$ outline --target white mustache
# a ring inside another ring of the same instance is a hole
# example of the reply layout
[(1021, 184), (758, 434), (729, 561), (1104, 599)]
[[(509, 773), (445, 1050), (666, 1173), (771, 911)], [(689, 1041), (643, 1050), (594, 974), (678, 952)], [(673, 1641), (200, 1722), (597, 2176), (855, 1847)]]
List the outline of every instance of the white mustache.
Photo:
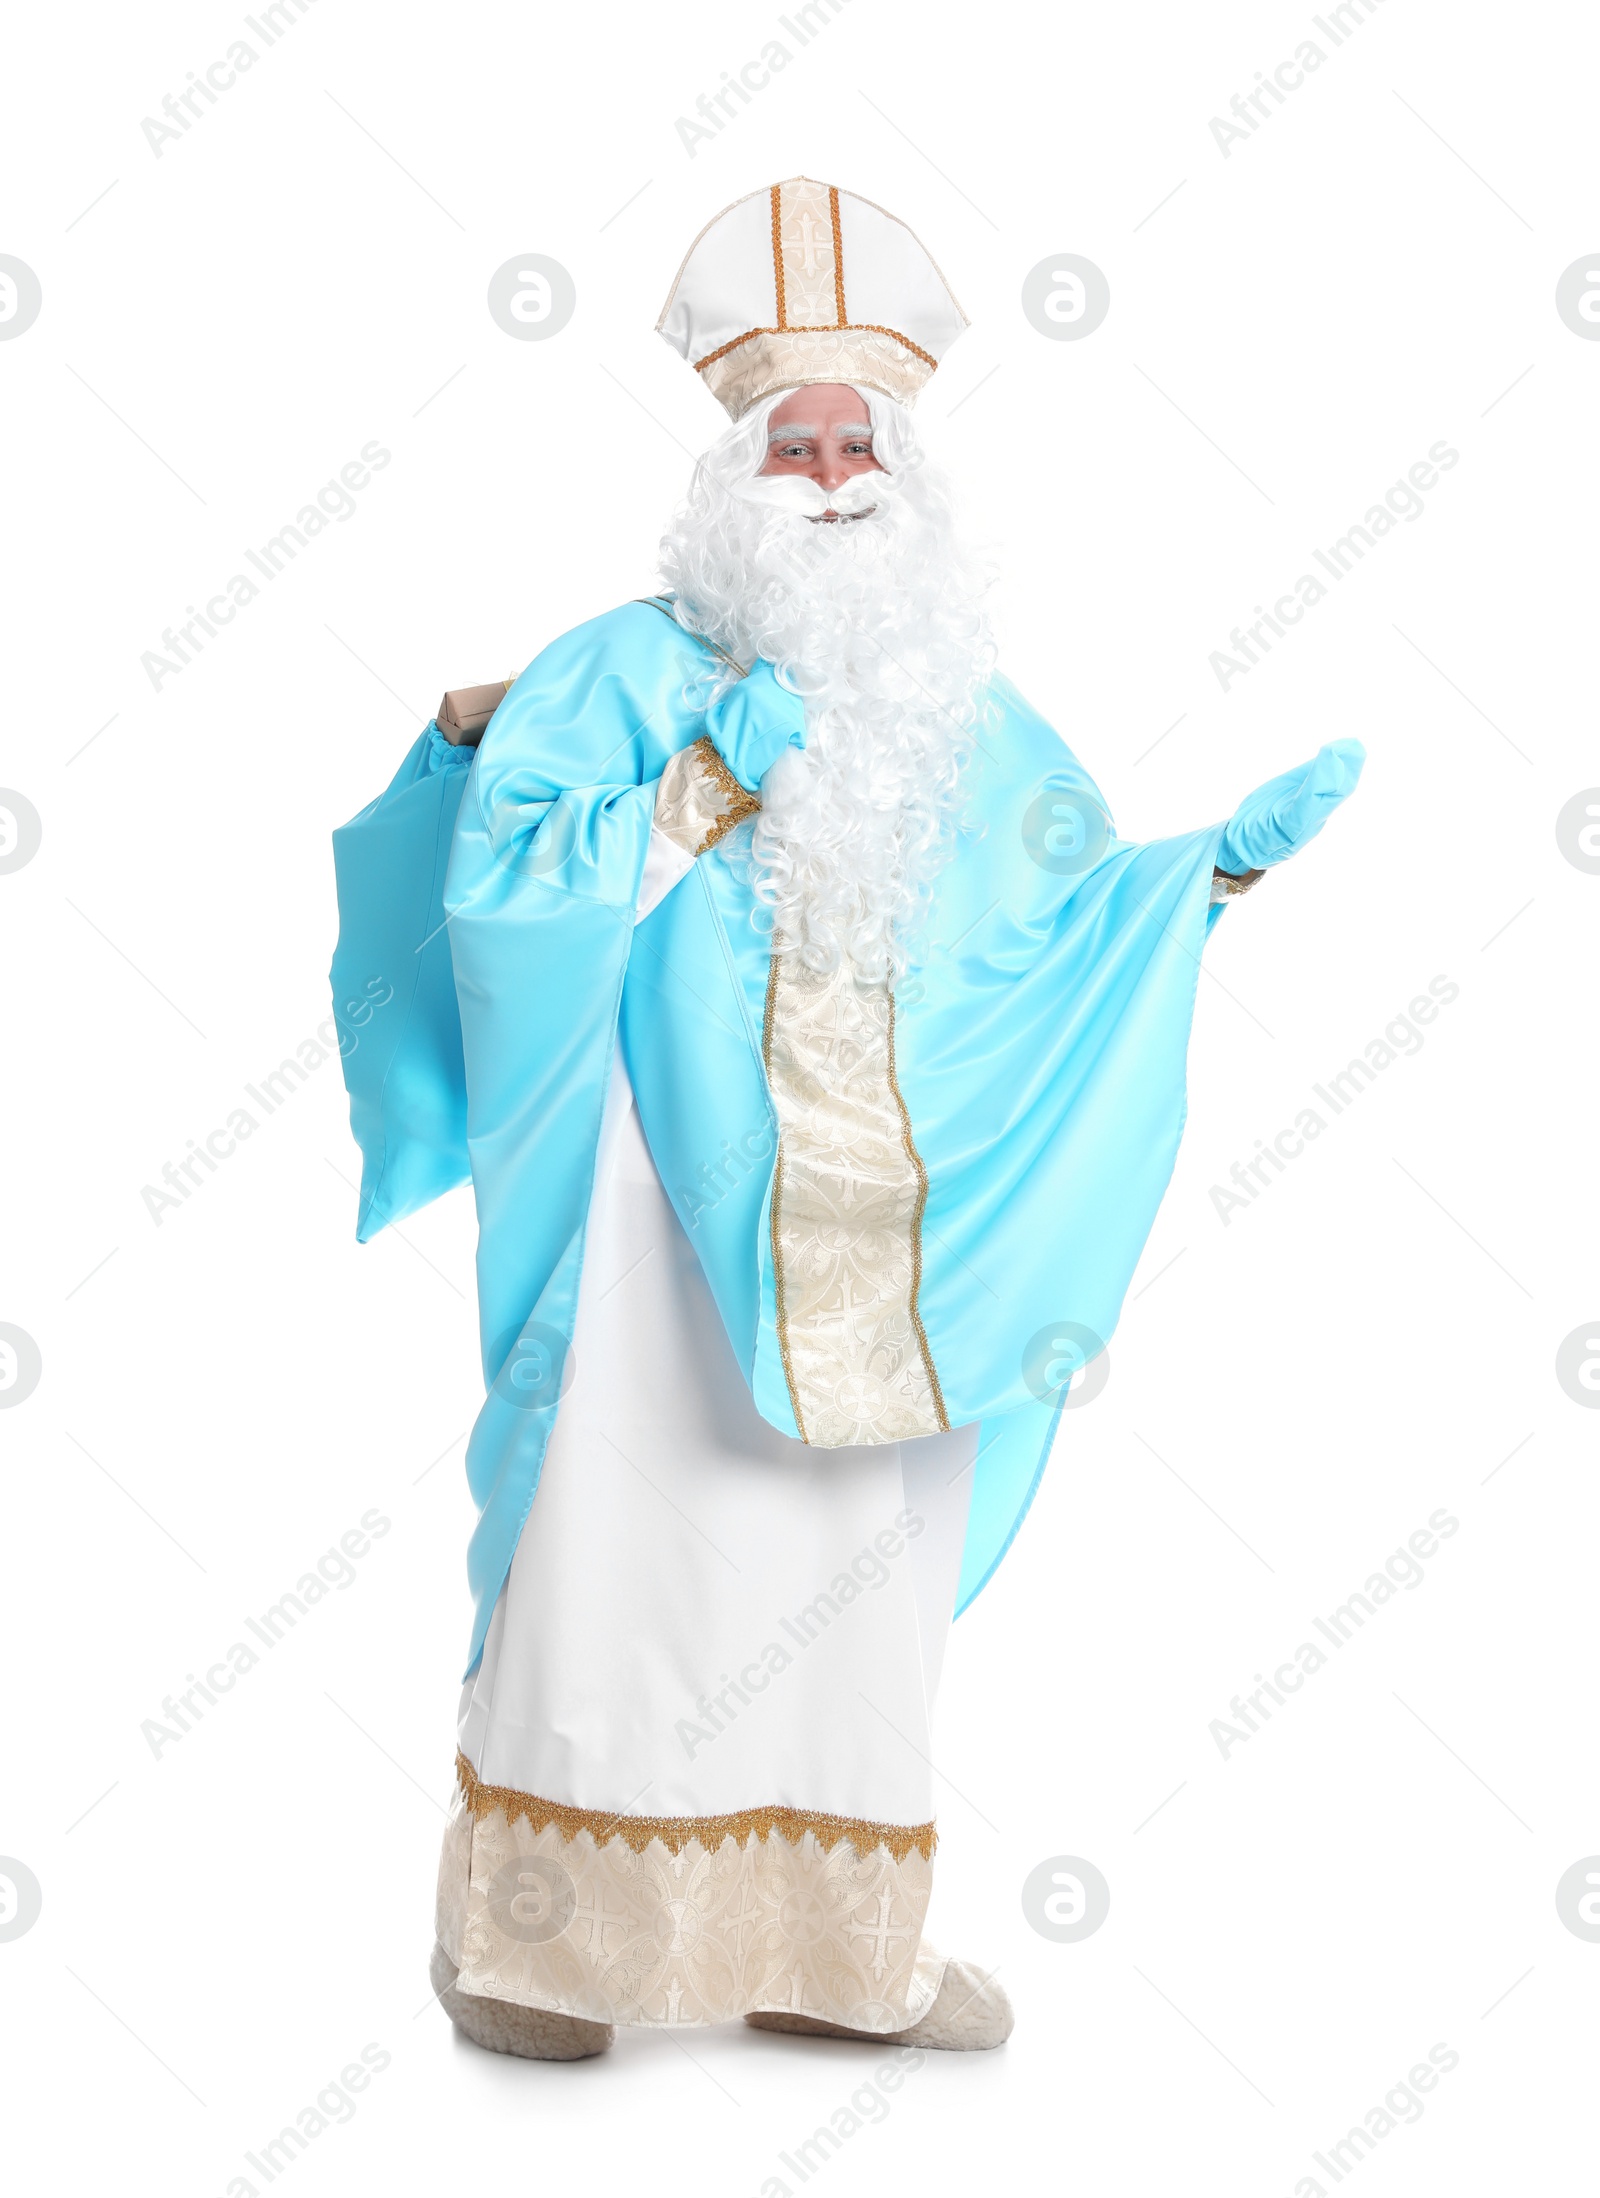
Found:
[(886, 501), (889, 493), (888, 476), (880, 471), (850, 477), (831, 492), (823, 490), (817, 483), (801, 476), (776, 476), (758, 475), (736, 486), (734, 492), (742, 501), (815, 518), (830, 510), (843, 516), (864, 512)]

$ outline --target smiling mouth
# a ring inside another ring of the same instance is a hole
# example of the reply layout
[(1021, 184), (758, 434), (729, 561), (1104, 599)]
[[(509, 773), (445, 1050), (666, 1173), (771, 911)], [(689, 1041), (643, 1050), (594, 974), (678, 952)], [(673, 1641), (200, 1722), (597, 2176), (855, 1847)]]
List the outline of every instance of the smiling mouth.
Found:
[(821, 514), (804, 514), (813, 523), (847, 523), (870, 516), (876, 511), (877, 506), (873, 505), (858, 511), (846, 513), (837, 512), (830, 509)]

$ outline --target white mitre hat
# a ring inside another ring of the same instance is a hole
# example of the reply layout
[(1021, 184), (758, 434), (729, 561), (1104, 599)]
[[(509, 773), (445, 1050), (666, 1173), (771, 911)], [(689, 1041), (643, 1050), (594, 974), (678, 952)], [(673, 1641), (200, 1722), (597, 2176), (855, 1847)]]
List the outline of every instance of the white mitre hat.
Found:
[(696, 238), (678, 274), (656, 329), (695, 368), (734, 420), (767, 395), (811, 383), (864, 385), (910, 404), (968, 321), (936, 264), (909, 228), (872, 202), (824, 183), (800, 176), (747, 195), (716, 216)]

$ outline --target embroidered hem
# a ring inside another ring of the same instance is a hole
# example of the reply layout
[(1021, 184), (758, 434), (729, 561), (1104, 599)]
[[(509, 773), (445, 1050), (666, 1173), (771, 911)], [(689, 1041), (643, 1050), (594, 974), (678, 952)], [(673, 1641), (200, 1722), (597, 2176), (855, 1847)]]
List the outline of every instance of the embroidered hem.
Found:
[[(728, 1833), (709, 1851), (696, 1835), (672, 1853), (656, 1831), (640, 1853), (621, 1835), (624, 1824), (645, 1822), (596, 1814), (600, 1840), (586, 1826), (564, 1838), (554, 1815), (537, 1831), (533, 1820), (554, 1806), (509, 1792), (516, 1814), (473, 1776), (471, 1788), (458, 1791), (440, 1858), (435, 1934), (458, 1971), (456, 1988), (469, 1994), (605, 2022), (674, 2028), (725, 2023), (754, 2011), (785, 2011), (884, 2036), (911, 2027), (933, 2003), (944, 1959), (922, 1939), (933, 1866), (917, 1844), (898, 1859), (881, 1843), (862, 1855), (844, 1835), (825, 1849), (817, 1832), (852, 1820), (810, 1816), (792, 1841), (776, 1822), (789, 1811), (747, 1811), (772, 1823), (742, 1846)], [(679, 1820), (708, 1828), (724, 1819)]]

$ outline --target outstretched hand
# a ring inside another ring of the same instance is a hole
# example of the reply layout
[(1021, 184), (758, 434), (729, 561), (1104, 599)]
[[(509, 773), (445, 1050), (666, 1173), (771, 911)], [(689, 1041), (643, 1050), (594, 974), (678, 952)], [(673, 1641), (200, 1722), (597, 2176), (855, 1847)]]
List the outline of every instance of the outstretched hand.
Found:
[(1225, 830), (1216, 858), (1217, 869), (1233, 875), (1263, 869), (1285, 860), (1316, 835), (1332, 813), (1357, 786), (1366, 752), (1360, 740), (1346, 737), (1323, 746), (1313, 759), (1267, 781), (1240, 804)]

